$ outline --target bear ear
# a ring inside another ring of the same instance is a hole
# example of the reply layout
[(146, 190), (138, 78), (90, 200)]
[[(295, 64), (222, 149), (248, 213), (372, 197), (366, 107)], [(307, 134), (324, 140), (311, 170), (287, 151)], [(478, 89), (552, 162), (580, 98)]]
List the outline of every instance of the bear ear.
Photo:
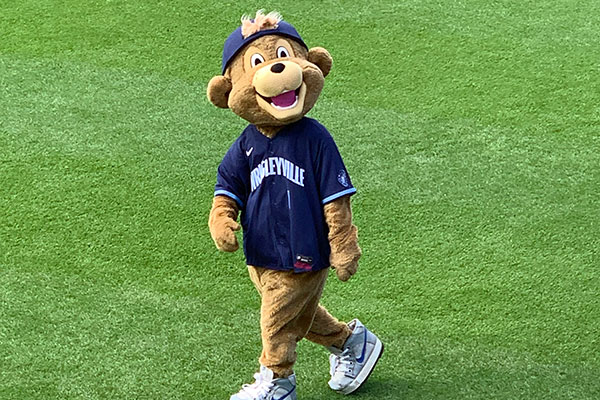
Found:
[(332, 65), (332, 58), (329, 52), (325, 48), (319, 47), (314, 47), (309, 50), (307, 58), (309, 62), (317, 65), (322, 72), (324, 77), (328, 75), (331, 69)]
[(232, 85), (230, 79), (224, 76), (219, 75), (212, 78), (209, 83), (207, 89), (207, 96), (210, 102), (216, 106), (220, 108), (228, 108), (228, 100), (229, 94), (232, 89)]

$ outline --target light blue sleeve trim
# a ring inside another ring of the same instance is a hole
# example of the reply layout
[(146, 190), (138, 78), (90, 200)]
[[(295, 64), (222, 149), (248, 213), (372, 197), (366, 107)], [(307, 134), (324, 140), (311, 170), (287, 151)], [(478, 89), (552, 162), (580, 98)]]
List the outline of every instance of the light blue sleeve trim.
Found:
[(215, 196), (220, 195), (224, 195), (233, 199), (237, 202), (239, 206), (243, 208), (243, 204), (244, 205), (240, 198), (234, 194), (228, 191), (224, 190), (216, 190), (214, 194)]
[(325, 204), (340, 197), (350, 194), (356, 193), (356, 188), (352, 187), (352, 188), (347, 189), (329, 196), (322, 200), (322, 204)]

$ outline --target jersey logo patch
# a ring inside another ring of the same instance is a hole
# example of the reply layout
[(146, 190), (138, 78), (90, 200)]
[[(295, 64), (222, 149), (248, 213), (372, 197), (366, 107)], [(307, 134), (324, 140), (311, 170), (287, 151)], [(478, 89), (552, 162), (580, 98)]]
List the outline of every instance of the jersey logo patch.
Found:
[(301, 255), (297, 255), (296, 257), (296, 261), (294, 265), (295, 268), (298, 269), (305, 271), (309, 271), (312, 270), (313, 259), (310, 257)]
[(349, 182), (347, 174), (344, 170), (340, 170), (338, 173), (337, 178), (338, 182), (344, 187), (348, 187), (349, 186)]
[(250, 148), (250, 149), (246, 151), (246, 154), (248, 158), (251, 154), (253, 150), (253, 147)]

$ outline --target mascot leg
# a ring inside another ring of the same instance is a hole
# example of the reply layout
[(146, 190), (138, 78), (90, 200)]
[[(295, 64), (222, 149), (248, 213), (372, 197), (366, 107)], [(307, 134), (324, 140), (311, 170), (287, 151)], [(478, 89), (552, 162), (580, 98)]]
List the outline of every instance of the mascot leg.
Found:
[(306, 339), (326, 347), (334, 347), (341, 349), (352, 332), (348, 325), (341, 322), (330, 314), (321, 304), (317, 308), (313, 321), (309, 331), (306, 336)]
[[(320, 315), (324, 315), (319, 306), (319, 301), (328, 273), (328, 269), (315, 272), (297, 273), (289, 271), (278, 271), (257, 267), (249, 266), (249, 274), (261, 297), (261, 333), (263, 348), (260, 360), (260, 364), (272, 370), (276, 377), (287, 377), (293, 373), (293, 366), (296, 360), (296, 349), (297, 343), (308, 334), (318, 309)], [(339, 327), (334, 327), (329, 330), (323, 330), (313, 336), (322, 338), (326, 343), (343, 341), (341, 337), (337, 337), (333, 331), (339, 331), (344, 329)], [(347, 328), (345, 324), (337, 323)], [(330, 338), (325, 340), (329, 333)]]

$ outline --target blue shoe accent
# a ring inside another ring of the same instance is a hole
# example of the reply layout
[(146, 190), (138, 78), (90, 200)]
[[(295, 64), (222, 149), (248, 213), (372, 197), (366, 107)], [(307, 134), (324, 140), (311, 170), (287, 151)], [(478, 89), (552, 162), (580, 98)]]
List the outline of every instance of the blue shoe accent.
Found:
[(297, 386), (293, 386), (293, 388), (287, 393), (282, 397), (277, 398), (273, 398), (273, 400), (283, 400), (287, 398), (295, 391), (296, 387)]
[(359, 363), (363, 363), (365, 358), (365, 354), (367, 345), (367, 331), (366, 329), (362, 332), (364, 332), (364, 339), (362, 351), (360, 357), (356, 358), (356, 361)]

